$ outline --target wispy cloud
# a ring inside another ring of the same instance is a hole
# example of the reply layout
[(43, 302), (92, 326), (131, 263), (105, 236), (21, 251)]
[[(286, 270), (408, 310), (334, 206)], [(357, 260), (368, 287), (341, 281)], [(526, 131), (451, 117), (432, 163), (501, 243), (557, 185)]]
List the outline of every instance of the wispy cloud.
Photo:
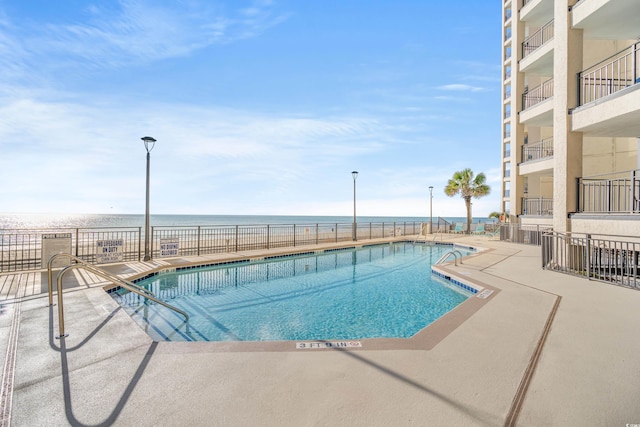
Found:
[(481, 87), (464, 84), (449, 84), (443, 85), (437, 88), (444, 91), (467, 92), (481, 92), (487, 89)]
[(193, 1), (185, 2), (158, 2), (147, 0), (121, 0), (114, 6), (93, 6), (86, 9), (87, 21), (82, 23), (28, 23), (12, 24), (6, 15), (0, 16), (0, 52), (12, 52), (10, 64), (18, 65), (36, 72), (45, 60), (55, 64), (44, 64), (58, 68), (71, 65), (111, 67), (188, 55), (192, 52), (216, 44), (225, 44), (256, 36), (287, 19), (288, 15), (275, 9), (269, 2), (255, 2), (248, 8), (228, 11), (214, 6), (206, 2)]

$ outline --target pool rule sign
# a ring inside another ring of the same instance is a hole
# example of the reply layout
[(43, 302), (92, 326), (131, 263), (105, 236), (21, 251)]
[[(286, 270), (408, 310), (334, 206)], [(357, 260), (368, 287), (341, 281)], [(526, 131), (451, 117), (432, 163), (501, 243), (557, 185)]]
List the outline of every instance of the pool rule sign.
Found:
[[(42, 234), (42, 242), (41, 246), (42, 250), (42, 254), (41, 258), (42, 262), (42, 268), (47, 268), (49, 260), (52, 256), (62, 253), (71, 254), (72, 241), (72, 237), (71, 233), (51, 233), (51, 234)], [(52, 264), (52, 268), (61, 268), (70, 265), (70, 257), (57, 257)]]
[(123, 261), (123, 250), (124, 244), (123, 239), (110, 239), (106, 240), (100, 240), (96, 241), (96, 263), (99, 264), (121, 262)]

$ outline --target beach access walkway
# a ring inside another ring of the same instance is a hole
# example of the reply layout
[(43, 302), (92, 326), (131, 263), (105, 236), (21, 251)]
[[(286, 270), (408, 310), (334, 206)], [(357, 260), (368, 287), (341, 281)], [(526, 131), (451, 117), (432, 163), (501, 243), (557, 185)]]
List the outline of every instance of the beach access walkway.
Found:
[[(25, 272), (0, 275), (0, 354), (3, 368), (1, 425), (168, 426), (313, 426), (336, 425), (361, 426), (516, 426), (620, 426), (640, 424), (640, 309), (639, 291), (541, 270), (540, 247), (510, 244), (481, 236), (450, 236), (451, 241), (489, 249), (464, 259), (463, 264), (442, 266), (447, 274), (497, 289), (487, 302), (428, 349), (368, 349), (364, 339), (362, 348), (345, 350), (332, 349), (300, 350), (292, 342), (288, 349), (275, 351), (255, 349), (240, 351), (224, 343), (153, 342), (102, 288), (106, 282), (78, 269), (65, 283), (65, 324), (69, 337), (57, 340), (57, 307), (48, 307), (46, 272)], [(108, 270), (127, 278), (163, 264), (206, 262), (235, 254), (111, 265)]]

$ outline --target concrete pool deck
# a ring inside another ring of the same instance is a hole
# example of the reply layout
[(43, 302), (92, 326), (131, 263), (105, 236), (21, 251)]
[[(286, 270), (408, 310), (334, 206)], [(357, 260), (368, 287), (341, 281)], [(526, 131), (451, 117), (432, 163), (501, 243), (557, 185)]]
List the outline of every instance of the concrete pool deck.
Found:
[[(289, 351), (234, 351), (219, 343), (154, 343), (101, 288), (106, 282), (78, 269), (66, 281), (64, 299), (67, 339), (56, 339), (58, 325), (57, 308), (48, 306), (45, 272), (26, 272), (0, 275), (0, 341), (3, 366), (2, 425), (110, 425), (311, 426), (332, 424), (353, 426), (456, 425), (613, 425), (640, 424), (640, 338), (640, 292), (629, 289), (541, 270), (540, 247), (509, 244), (480, 236), (450, 237), (453, 242), (490, 249), (465, 259), (463, 265), (443, 267), (454, 276), (500, 289), (490, 300), (428, 350), (367, 349), (366, 339), (361, 350), (296, 350), (294, 345)], [(208, 256), (109, 266), (108, 270), (129, 277), (161, 264), (215, 260), (222, 257)]]

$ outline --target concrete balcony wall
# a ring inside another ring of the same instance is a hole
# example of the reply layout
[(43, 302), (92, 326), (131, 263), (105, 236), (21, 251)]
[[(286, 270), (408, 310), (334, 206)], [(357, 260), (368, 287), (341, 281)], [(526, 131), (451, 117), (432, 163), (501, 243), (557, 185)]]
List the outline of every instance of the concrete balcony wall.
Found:
[(640, 1), (636, 0), (582, 0), (572, 8), (571, 15), (571, 23), (573, 28), (584, 30), (584, 35), (585, 39), (601, 39), (618, 40), (638, 38), (638, 18), (640, 15)]
[(573, 232), (590, 234), (594, 235), (599, 234), (625, 236), (640, 236), (640, 218), (628, 215), (615, 215), (611, 214), (598, 216), (585, 214), (575, 214), (571, 216), (571, 227)]
[(591, 136), (616, 137), (640, 137), (640, 83), (589, 104), (574, 109), (572, 113), (572, 132), (582, 132)]
[(530, 161), (518, 165), (519, 175), (528, 175), (553, 170), (554, 162), (552, 157), (548, 158)]
[(553, 97), (545, 100), (519, 113), (519, 120), (521, 124), (525, 124), (529, 126), (553, 126)]

